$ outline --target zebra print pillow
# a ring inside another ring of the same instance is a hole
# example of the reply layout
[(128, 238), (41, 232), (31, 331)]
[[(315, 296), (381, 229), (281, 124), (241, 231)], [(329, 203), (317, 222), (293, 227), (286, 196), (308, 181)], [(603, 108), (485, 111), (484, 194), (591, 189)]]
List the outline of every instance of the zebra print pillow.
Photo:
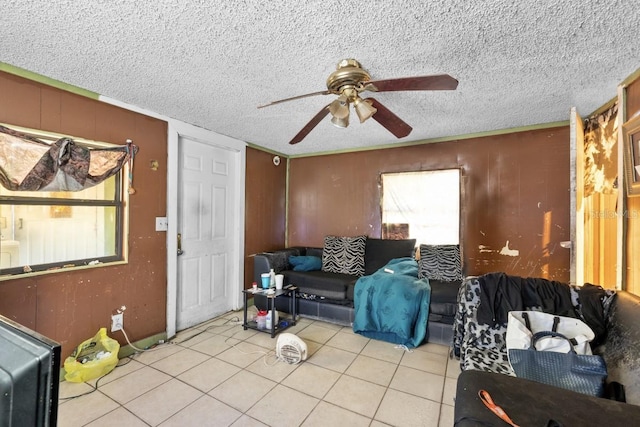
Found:
[(366, 240), (367, 236), (348, 237), (326, 236), (324, 240), (324, 245), (322, 255), (322, 271), (336, 273), (348, 274), (358, 276), (364, 275), (364, 260)]
[(432, 280), (447, 281), (462, 280), (462, 273), (460, 251), (459, 245), (430, 245), (420, 244), (419, 278), (426, 278)]

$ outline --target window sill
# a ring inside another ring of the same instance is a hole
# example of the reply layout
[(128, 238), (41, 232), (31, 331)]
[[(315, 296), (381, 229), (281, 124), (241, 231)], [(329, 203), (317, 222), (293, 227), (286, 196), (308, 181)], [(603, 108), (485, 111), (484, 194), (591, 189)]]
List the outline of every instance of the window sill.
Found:
[(85, 270), (105, 267), (128, 264), (128, 260), (118, 260), (120, 261), (99, 262), (86, 265), (80, 265), (68, 264), (63, 266), (50, 268), (45, 270), (35, 271), (28, 271), (8, 273), (0, 272), (0, 282), (5, 281), (46, 275), (80, 270)]

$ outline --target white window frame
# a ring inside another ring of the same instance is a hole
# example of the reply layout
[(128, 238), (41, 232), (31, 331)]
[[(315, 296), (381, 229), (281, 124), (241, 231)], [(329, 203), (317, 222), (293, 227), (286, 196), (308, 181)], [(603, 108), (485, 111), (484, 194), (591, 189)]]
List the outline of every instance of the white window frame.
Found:
[(415, 238), (417, 247), (421, 244), (438, 245), (452, 244), (456, 245), (460, 243), (461, 185), (461, 169), (450, 169), (387, 173), (381, 173), (382, 198), (381, 203), (383, 237), (386, 224), (408, 224), (408, 238)]
[[(59, 207), (96, 207), (115, 208), (114, 219), (114, 234), (108, 237), (114, 239), (114, 253), (103, 256), (74, 256), (68, 259), (45, 262), (33, 265), (21, 259), (19, 264), (0, 269), (0, 280), (14, 279), (22, 275), (39, 275), (66, 271), (71, 268), (89, 268), (126, 263), (128, 258), (129, 194), (125, 187), (130, 166), (126, 163), (120, 171), (100, 184), (82, 192), (83, 196), (88, 193), (89, 197), (81, 198), (65, 197), (64, 192), (59, 192), (58, 197), (51, 197), (52, 192), (43, 192), (41, 197), (37, 192), (13, 192), (2, 188), (3, 193), (0, 197), (0, 205), (17, 206), (27, 206), (37, 209)], [(6, 127), (36, 137), (44, 142), (51, 143), (63, 137), (71, 138), (79, 145), (94, 148), (104, 148), (117, 147), (118, 145), (76, 137), (69, 135), (21, 127), (10, 124), (0, 124)], [(100, 197), (99, 186), (113, 185), (114, 198)], [(15, 226), (15, 221), (10, 221), (5, 217), (0, 222), (7, 225), (6, 232), (10, 228)], [(0, 251), (7, 251), (9, 246), (6, 239), (0, 242)], [(51, 218), (52, 227), (56, 226), (55, 218)], [(93, 189), (97, 190), (91, 195)]]

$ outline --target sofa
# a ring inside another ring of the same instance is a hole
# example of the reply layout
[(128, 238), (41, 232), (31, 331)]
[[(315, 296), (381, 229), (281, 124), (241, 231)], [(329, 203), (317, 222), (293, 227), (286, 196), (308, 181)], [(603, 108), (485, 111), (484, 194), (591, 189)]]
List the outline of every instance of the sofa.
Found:
[[(293, 284), (298, 288), (297, 299), (297, 312), (300, 316), (348, 326), (352, 326), (354, 319), (354, 291), (357, 280), (361, 277), (373, 274), (393, 259), (416, 256), (416, 248), (420, 255), (420, 277), (428, 278), (431, 289), (427, 341), (451, 346), (452, 336), (452, 327), (457, 305), (458, 288), (462, 282), (462, 274), (459, 247), (455, 245), (421, 245), (417, 249), (415, 239), (403, 239), (397, 240), (372, 238), (364, 236), (349, 237), (339, 236), (325, 236), (323, 247), (290, 247), (254, 255), (254, 280), (260, 284), (260, 275), (273, 269), (276, 274), (284, 274), (284, 285)], [(290, 303), (287, 297), (276, 298), (276, 310), (289, 312)], [(256, 295), (253, 302), (259, 309), (266, 307), (265, 296)]]
[[(640, 306), (640, 298), (625, 291), (605, 291), (598, 287), (587, 284), (581, 287), (567, 285), (572, 303), (576, 311), (592, 328), (596, 334), (592, 353), (601, 355), (606, 362), (608, 375), (605, 397), (595, 397), (516, 377), (510, 368), (505, 345), (506, 325), (500, 322), (489, 324), (478, 321), (478, 313), (482, 306), (497, 302), (490, 298), (480, 298), (487, 289), (483, 284), (484, 276), (466, 278), (459, 290), (459, 307), (455, 323), (453, 356), (460, 359), (461, 372), (458, 378), (455, 401), (455, 426), (493, 425), (507, 425), (484, 405), (478, 394), (479, 390), (486, 390), (495, 404), (502, 408), (515, 424), (523, 426), (565, 426), (640, 425)], [(558, 302), (551, 297), (540, 303), (547, 306), (542, 311), (551, 312), (549, 308)], [(597, 322), (587, 314), (601, 310), (603, 322)], [(541, 310), (541, 306), (526, 306), (513, 309), (532, 309)], [(594, 294), (601, 305), (594, 303)], [(514, 278), (507, 277), (506, 283)]]

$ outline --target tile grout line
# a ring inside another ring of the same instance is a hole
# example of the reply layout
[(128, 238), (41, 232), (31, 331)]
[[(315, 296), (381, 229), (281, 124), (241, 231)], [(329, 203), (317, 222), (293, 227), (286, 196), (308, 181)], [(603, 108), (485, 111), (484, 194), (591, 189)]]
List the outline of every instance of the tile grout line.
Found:
[[(233, 365), (240, 370), (206, 392), (177, 377), (184, 373), (213, 359), (226, 363), (230, 362), (217, 357), (242, 343), (264, 350), (261, 358), (265, 358), (274, 351), (267, 348), (250, 340), (258, 336), (259, 332), (240, 338), (236, 336), (245, 330), (233, 331), (235, 326), (243, 327), (237, 316), (232, 317), (220, 317), (209, 321), (202, 325), (195, 326), (193, 330), (198, 332), (189, 335), (179, 342), (166, 342), (167, 345), (171, 344), (182, 348), (167, 357), (189, 350), (206, 356), (207, 358), (191, 366), (176, 374), (170, 374), (152, 365), (164, 359), (148, 361), (140, 361), (137, 356), (145, 353), (134, 353), (130, 360), (141, 364), (142, 366), (115, 379), (103, 385), (109, 384), (146, 367), (169, 377), (168, 379), (130, 400), (122, 404), (116, 401), (96, 387), (97, 391), (115, 403), (117, 407), (105, 414), (89, 422), (93, 422), (113, 412), (121, 407), (145, 424), (149, 424), (127, 408), (125, 405), (153, 391), (174, 379), (195, 390), (199, 393), (199, 397), (178, 410), (161, 422), (165, 422), (202, 397), (207, 396), (230, 408), (237, 411), (241, 414), (234, 422), (245, 416), (262, 423), (248, 414), (260, 400), (260, 398), (245, 410), (239, 410), (209, 394), (219, 386), (242, 372), (247, 372), (258, 376), (248, 368), (260, 359), (259, 358), (245, 366)], [(380, 359), (363, 353), (367, 346), (373, 341), (369, 337), (365, 344), (356, 352), (341, 347), (337, 344), (330, 344), (331, 340), (343, 333), (347, 334), (348, 327), (342, 325), (337, 329), (324, 327), (321, 323), (315, 326), (334, 332), (323, 342), (319, 342), (306, 338), (318, 346), (313, 355), (325, 348), (349, 353), (354, 356), (343, 370), (338, 371), (310, 362), (313, 366), (335, 372), (339, 374), (335, 382), (326, 390), (320, 398), (283, 384), (298, 368), (293, 370), (277, 380), (264, 377), (275, 384), (271, 391), (277, 386), (281, 386), (293, 391), (304, 394), (318, 401), (304, 418), (302, 423), (308, 419), (323, 401), (349, 412), (368, 419), (370, 424), (374, 422), (383, 422), (376, 419), (382, 404), (390, 389), (394, 378), (402, 365), (403, 360), (407, 357), (405, 352), (397, 361), (391, 363), (395, 365), (386, 385), (381, 384), (347, 373), (359, 357), (367, 357), (382, 362), (390, 363), (388, 359)], [(325, 400), (342, 378), (348, 378), (383, 387), (384, 391), (371, 417), (342, 406), (331, 403)], [(450, 358), (445, 356), (444, 374), (440, 375), (429, 371), (413, 368), (409, 365), (403, 367), (442, 377), (443, 381), (439, 402), (435, 401), (439, 406), (437, 424), (442, 420), (443, 410), (443, 405), (452, 406), (443, 402), (448, 375)], [(213, 355), (197, 349), (192, 348), (200, 343), (217, 336), (229, 347)], [(211, 336), (188, 346), (183, 344), (201, 334), (207, 334)], [(297, 335), (316, 323), (316, 320), (310, 320), (310, 323), (296, 331)], [(431, 400), (425, 397), (393, 388), (393, 390), (411, 395), (419, 399)], [(420, 350), (436, 356), (441, 356), (440, 352), (424, 349)], [(236, 344), (227, 344), (228, 340), (236, 340)], [(221, 324), (215, 323), (222, 320), (227, 320)], [(127, 366), (128, 362), (117, 367)], [(230, 321), (235, 322), (229, 326)]]

